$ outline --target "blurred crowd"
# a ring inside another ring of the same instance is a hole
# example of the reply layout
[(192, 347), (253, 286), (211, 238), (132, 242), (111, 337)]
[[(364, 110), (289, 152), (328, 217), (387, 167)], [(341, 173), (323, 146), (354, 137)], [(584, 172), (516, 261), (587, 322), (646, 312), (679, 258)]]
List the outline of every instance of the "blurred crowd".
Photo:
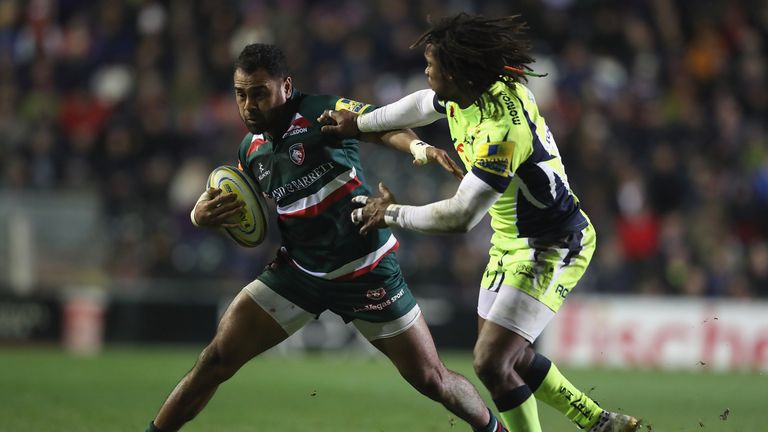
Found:
[[(68, 191), (87, 190), (99, 194), (109, 247), (100, 265), (109, 281), (251, 279), (270, 261), (280, 241), (273, 230), (268, 243), (251, 250), (236, 247), (220, 235), (191, 227), (188, 214), (210, 171), (216, 165), (236, 162), (236, 149), (244, 133), (232, 95), (232, 62), (244, 45), (253, 42), (276, 43), (286, 51), (296, 87), (305, 92), (340, 95), (383, 105), (425, 85), (422, 50), (408, 48), (427, 27), (427, 18), (463, 11), (499, 16), (520, 13), (529, 24), (536, 71), (549, 74), (529, 81), (561, 151), (571, 184), (597, 229), (599, 248), (579, 292), (592, 292), (744, 297), (768, 296), (768, 2), (764, 0), (707, 0), (579, 1), (573, 0), (469, 1), (155, 0), (92, 1), (80, 0), (0, 0), (0, 190)], [(397, 231), (404, 274), (419, 295), (443, 293), (472, 305), (487, 256), (490, 229), (483, 223), (467, 235), (425, 236)], [(364, 143), (362, 151), (368, 181), (386, 183), (403, 203), (426, 203), (452, 194), (458, 183), (436, 167), (413, 168), (407, 156)], [(445, 122), (416, 130), (429, 142), (447, 149), (451, 145)]]

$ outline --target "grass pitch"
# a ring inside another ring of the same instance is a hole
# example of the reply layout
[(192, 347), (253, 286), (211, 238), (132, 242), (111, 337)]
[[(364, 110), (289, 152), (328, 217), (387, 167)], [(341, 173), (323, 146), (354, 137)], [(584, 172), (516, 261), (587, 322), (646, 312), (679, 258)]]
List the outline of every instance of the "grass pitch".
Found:
[[(317, 356), (283, 356), (268, 354), (249, 363), (233, 378), (222, 386), (203, 413), (186, 427), (184, 431), (293, 431), (334, 432), (469, 431), (468, 427), (439, 406), (410, 389), (385, 358), (336, 353)], [(0, 431), (71, 432), (84, 431), (143, 431), (172, 387), (193, 364), (198, 349), (181, 348), (153, 349), (111, 349), (93, 358), (76, 357), (54, 349), (4, 348), (0, 349)], [(768, 431), (766, 405), (768, 393), (768, 374), (677, 373), (653, 371), (564, 370), (572, 381), (609, 409), (625, 411), (645, 419), (650, 426), (642, 431), (751, 432)], [(540, 404), (539, 411), (544, 431), (553, 432), (578, 430), (552, 409)], [(446, 364), (478, 383), (471, 370), (471, 360), (468, 354), (443, 354)]]

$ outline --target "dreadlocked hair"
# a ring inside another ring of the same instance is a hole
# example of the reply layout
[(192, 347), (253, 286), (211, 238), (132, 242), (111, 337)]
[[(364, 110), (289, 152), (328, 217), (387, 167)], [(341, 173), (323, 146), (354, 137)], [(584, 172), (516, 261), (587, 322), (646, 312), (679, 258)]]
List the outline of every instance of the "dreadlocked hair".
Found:
[[(495, 82), (500, 80), (510, 85), (516, 82), (527, 81), (526, 74), (533, 69), (527, 65), (535, 61), (529, 53), (530, 44), (523, 36), (528, 27), (526, 23), (518, 19), (520, 15), (497, 18), (491, 18), (480, 15), (471, 15), (463, 12), (453, 16), (444, 18), (435, 23), (410, 48), (414, 48), (423, 45), (431, 45), (444, 73), (452, 77), (454, 82), (462, 92), (479, 96)], [(482, 107), (482, 97), (480, 101)]]

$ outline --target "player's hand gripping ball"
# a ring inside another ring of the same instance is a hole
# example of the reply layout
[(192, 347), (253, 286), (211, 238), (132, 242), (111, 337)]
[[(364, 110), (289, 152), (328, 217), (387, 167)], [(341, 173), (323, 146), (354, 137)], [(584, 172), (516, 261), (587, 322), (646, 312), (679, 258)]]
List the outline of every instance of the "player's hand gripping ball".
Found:
[(236, 226), (222, 228), (227, 235), (240, 245), (247, 247), (254, 247), (260, 244), (266, 237), (268, 220), (266, 213), (267, 206), (261, 190), (257, 184), (235, 167), (224, 165), (214, 169), (208, 177), (207, 187), (220, 188), (223, 193), (234, 193), (238, 199), (245, 203), (238, 215), (236, 221), (232, 221)]

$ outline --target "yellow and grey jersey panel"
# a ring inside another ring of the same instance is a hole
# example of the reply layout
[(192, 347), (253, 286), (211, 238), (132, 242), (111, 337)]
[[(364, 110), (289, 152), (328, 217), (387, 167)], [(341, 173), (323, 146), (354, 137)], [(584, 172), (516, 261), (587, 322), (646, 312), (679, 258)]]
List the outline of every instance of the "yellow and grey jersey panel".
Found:
[(475, 105), (461, 110), (454, 102), (447, 102), (448, 120), (455, 146), (468, 170), (503, 194), (490, 210), (494, 232), (493, 243), (505, 249), (518, 244), (515, 239), (537, 237), (548, 234), (578, 231), (589, 223), (580, 210), (578, 200), (570, 189), (563, 165), (553, 137), (539, 111), (532, 94), (523, 85), (498, 82), (489, 89), (483, 112)]

